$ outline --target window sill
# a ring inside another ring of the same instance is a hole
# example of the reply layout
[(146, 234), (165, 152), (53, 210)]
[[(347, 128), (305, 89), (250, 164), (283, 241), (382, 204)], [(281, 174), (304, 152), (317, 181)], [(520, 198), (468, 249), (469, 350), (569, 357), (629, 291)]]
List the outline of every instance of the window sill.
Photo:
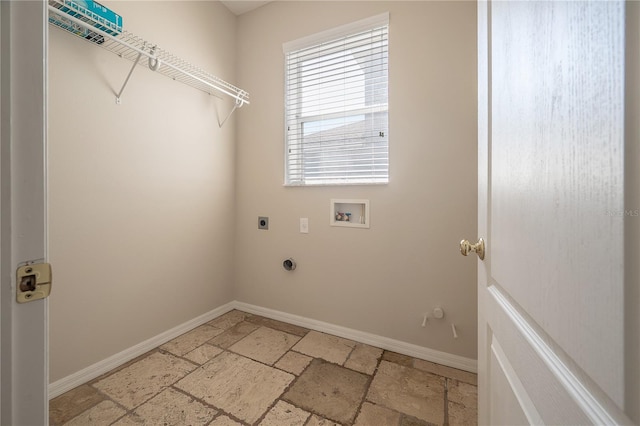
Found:
[(348, 186), (352, 187), (353, 186), (381, 186), (388, 185), (390, 182), (373, 182), (369, 183), (331, 183), (297, 184), (290, 184), (284, 183), (283, 186), (286, 187), (331, 187)]

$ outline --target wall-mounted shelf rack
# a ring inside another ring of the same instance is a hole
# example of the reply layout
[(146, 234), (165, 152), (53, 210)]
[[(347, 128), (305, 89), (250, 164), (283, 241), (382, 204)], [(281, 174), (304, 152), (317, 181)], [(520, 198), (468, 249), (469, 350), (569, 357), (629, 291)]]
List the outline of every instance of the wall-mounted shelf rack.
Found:
[[(139, 65), (212, 95), (223, 93), (235, 99), (235, 105), (228, 118), (235, 109), (249, 103), (249, 94), (245, 91), (160, 48), (156, 45), (141, 38), (125, 30), (120, 32), (112, 31), (113, 24), (100, 16), (70, 0), (49, 0), (48, 4), (50, 24), (68, 31), (83, 39), (107, 50), (134, 63), (120, 91), (116, 97), (116, 102), (120, 103), (121, 96), (135, 68)], [(73, 8), (73, 16), (63, 10)], [(224, 124), (226, 117), (220, 125)]]

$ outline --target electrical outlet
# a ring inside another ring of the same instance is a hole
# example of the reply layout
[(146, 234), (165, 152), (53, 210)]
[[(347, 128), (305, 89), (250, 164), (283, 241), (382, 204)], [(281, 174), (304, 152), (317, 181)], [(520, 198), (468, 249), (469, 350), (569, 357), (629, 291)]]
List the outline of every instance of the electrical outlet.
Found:
[(269, 229), (269, 218), (267, 217), (259, 217), (258, 220), (258, 229), (267, 230)]
[(309, 233), (309, 223), (308, 218), (300, 218), (300, 233)]

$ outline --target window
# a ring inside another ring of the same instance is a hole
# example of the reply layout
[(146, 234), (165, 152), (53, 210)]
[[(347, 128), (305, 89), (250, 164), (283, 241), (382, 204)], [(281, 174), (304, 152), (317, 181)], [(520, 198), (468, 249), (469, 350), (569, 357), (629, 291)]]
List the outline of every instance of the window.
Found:
[(285, 44), (285, 132), (286, 136), (285, 159), (285, 185), (329, 185), (387, 183), (389, 179), (388, 128), (388, 13), (313, 36)]

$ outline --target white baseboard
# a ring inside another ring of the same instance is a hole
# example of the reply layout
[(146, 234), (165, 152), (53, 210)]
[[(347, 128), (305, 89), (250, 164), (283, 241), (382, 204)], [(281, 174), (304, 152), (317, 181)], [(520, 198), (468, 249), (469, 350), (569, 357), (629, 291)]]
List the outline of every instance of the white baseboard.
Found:
[(340, 326), (304, 317), (236, 301), (232, 303), (235, 309), (277, 320), (356, 341), (383, 349), (466, 371), (477, 373), (477, 360), (447, 353), (385, 337)]
[(202, 315), (107, 358), (68, 376), (49, 384), (48, 389), (49, 399), (54, 398), (103, 374), (161, 345), (174, 338), (234, 309), (289, 323), (317, 331), (323, 332), (402, 354), (471, 372), (477, 372), (477, 360), (463, 357), (396, 340), (308, 318), (241, 302), (234, 301), (228, 303)]
[(234, 309), (236, 302), (230, 302), (149, 339), (94, 364), (68, 376), (49, 384), (48, 389), (49, 399), (54, 398), (103, 374), (179, 336), (209, 321)]

